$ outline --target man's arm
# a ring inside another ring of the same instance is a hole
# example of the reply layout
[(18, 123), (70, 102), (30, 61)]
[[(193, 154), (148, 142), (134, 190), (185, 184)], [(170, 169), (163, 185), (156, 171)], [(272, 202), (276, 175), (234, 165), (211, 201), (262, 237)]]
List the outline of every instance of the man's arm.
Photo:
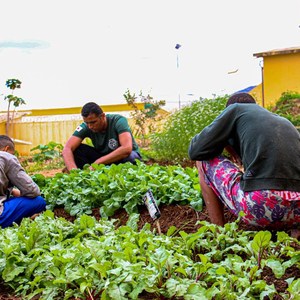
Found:
[(228, 153), (230, 156), (230, 160), (238, 166), (241, 170), (243, 169), (243, 165), (240, 157), (237, 153), (232, 146), (228, 145), (225, 148), (225, 149)]
[(129, 132), (124, 132), (120, 134), (119, 135), (119, 139), (120, 145), (117, 149), (106, 155), (101, 157), (95, 161), (95, 163), (100, 164), (110, 164), (117, 161), (121, 160), (127, 157), (131, 154), (132, 150), (132, 145), (133, 143), (131, 135)]
[(236, 111), (234, 105), (230, 105), (209, 125), (205, 127), (202, 131), (194, 136), (191, 141), (189, 146), (188, 153), (191, 160), (197, 160), (199, 161), (208, 160), (221, 154), (224, 148), (228, 145), (228, 141), (234, 128), (236, 120)]
[(69, 170), (78, 168), (75, 162), (73, 153), (79, 146), (82, 142), (82, 139), (78, 137), (74, 136), (71, 136), (66, 143), (62, 152), (62, 155), (67, 169)]

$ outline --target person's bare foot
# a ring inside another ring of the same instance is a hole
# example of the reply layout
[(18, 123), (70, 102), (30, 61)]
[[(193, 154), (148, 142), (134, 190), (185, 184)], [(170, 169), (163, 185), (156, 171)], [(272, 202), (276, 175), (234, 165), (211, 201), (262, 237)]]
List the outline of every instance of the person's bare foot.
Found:
[(299, 239), (300, 237), (300, 229), (291, 229), (291, 233), (290, 234), (292, 238)]
[(33, 215), (29, 218), (33, 220), (39, 215), (40, 215), (40, 213), (37, 213)]
[(68, 171), (67, 167), (65, 167), (62, 169), (62, 173), (69, 173), (69, 169)]

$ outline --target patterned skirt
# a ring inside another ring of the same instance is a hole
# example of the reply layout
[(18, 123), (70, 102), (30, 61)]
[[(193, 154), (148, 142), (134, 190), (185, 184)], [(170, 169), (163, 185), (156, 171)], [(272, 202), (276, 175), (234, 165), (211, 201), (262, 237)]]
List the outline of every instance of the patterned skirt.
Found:
[(241, 217), (245, 223), (260, 227), (268, 227), (271, 229), (277, 229), (285, 227), (294, 227), (300, 224), (300, 192), (271, 190), (261, 190), (248, 192), (244, 192), (240, 187), (240, 183), (243, 173), (235, 164), (226, 158), (220, 156), (208, 161), (201, 161), (201, 163), (206, 183), (212, 188), (214, 192), (224, 204), (233, 214), (238, 215), (241, 211), (245, 214)]

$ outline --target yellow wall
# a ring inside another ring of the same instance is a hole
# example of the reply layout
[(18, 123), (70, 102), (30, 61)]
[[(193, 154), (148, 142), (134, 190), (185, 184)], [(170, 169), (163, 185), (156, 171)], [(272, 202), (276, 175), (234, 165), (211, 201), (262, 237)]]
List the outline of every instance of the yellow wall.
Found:
[(23, 145), (16, 142), (16, 149), (21, 156), (27, 156), (32, 154), (31, 149), (41, 144), (47, 144), (52, 141), (59, 143), (64, 145), (69, 137), (70, 137), (77, 127), (81, 122), (77, 120), (69, 120), (67, 121), (62, 121), (40, 122), (30, 122), (26, 123), (19, 121), (15, 122), (13, 128), (13, 133), (11, 136), (16, 139), (24, 141), (31, 142), (31, 145)]
[[(82, 123), (82, 121), (74, 120), (70, 120), (66, 121), (62, 121), (40, 122), (31, 122), (27, 123), (19, 122), (14, 123), (13, 132), (12, 136), (16, 139), (19, 140), (31, 142), (31, 145), (26, 145), (16, 142), (16, 149), (21, 156), (27, 156), (32, 154), (31, 149), (41, 144), (45, 145), (52, 141), (64, 145), (68, 139), (73, 133), (78, 125)], [(129, 120), (129, 125), (133, 128), (134, 126), (132, 120)]]
[[(263, 58), (264, 72), (263, 76), (264, 92), (264, 106), (267, 107), (274, 104), (278, 101), (281, 96), (283, 92), (300, 92), (300, 52), (296, 53), (287, 53), (265, 56)], [(260, 85), (253, 89), (250, 93), (257, 99), (259, 103), (262, 103), (262, 86)]]
[[(34, 154), (29, 150), (41, 144), (45, 145), (52, 141), (64, 145), (68, 139), (73, 133), (78, 125), (82, 123), (82, 119), (64, 120), (58, 115), (80, 114), (81, 107), (74, 107), (72, 108), (66, 108), (35, 110), (30, 111), (29, 117), (33, 116), (35, 117), (42, 116), (59, 116), (50, 121), (43, 121), (42, 118), (33, 118), (33, 121), (27, 121), (25, 122), (20, 119), (14, 120), (13, 124), (10, 125), (10, 136), (14, 139), (32, 143), (28, 145), (24, 143), (15, 141), (16, 149), (21, 156), (26, 156)], [(121, 104), (119, 105), (109, 105), (101, 106), (104, 112), (119, 112), (123, 111), (130, 112), (130, 106)], [(131, 128), (134, 134), (137, 132), (133, 120), (129, 118), (128, 121)], [(0, 123), (0, 134), (5, 134), (5, 122)], [(168, 114), (168, 112), (164, 110), (160, 110), (159, 114), (164, 115)], [(144, 103), (138, 103), (139, 109), (144, 108)], [(25, 111), (17, 111), (21, 113)]]
[(280, 97), (283, 92), (292, 91), (300, 92), (300, 53), (294, 53), (292, 54), (277, 55), (266, 57), (264, 59), (264, 75), (265, 97), (266, 104), (274, 104)]
[(6, 123), (4, 122), (2, 123), (0, 123), (0, 134), (5, 134), (6, 129), (5, 126), (6, 128)]

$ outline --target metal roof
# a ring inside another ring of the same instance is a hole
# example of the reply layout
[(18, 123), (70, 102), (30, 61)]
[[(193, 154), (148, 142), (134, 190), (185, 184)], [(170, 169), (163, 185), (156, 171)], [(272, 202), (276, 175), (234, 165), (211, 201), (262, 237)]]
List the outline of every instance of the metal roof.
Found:
[[(13, 120), (19, 119), (28, 114), (27, 112), (19, 112), (15, 111), (14, 114), (11, 110), (10, 112), (10, 116), (9, 114), (10, 120), (15, 119)], [(0, 123), (8, 122), (7, 121), (7, 112), (0, 112)]]
[(276, 49), (263, 52), (255, 53), (252, 55), (254, 56), (258, 58), (258, 57), (262, 57), (278, 55), (291, 54), (296, 53), (300, 53), (300, 47), (289, 47), (291, 48)]

